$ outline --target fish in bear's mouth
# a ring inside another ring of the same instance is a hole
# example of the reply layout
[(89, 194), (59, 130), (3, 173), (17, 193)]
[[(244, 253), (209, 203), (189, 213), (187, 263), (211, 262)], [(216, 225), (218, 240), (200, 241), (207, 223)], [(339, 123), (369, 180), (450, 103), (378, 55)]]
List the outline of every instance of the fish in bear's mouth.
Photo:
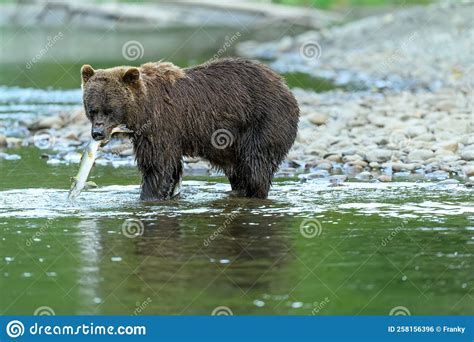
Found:
[(101, 143), (100, 145), (101, 147), (106, 145), (113, 137), (114, 139), (114, 135), (118, 136), (121, 135), (129, 136), (133, 134), (135, 132), (126, 127), (126, 125), (122, 124), (121, 125), (114, 127), (111, 131), (109, 137), (99, 141)]
[(84, 188), (89, 187), (96, 187), (97, 185), (93, 182), (88, 182), (87, 179), (97, 156), (97, 152), (99, 148), (107, 144), (114, 135), (119, 134), (124, 134), (129, 135), (133, 133), (133, 131), (129, 129), (124, 125), (120, 125), (114, 128), (113, 128), (110, 134), (110, 138), (97, 141), (97, 140), (92, 139), (87, 146), (83, 154), (81, 159), (79, 171), (75, 177), (71, 177), (71, 187), (68, 195), (68, 199), (71, 200), (75, 199), (81, 192)]

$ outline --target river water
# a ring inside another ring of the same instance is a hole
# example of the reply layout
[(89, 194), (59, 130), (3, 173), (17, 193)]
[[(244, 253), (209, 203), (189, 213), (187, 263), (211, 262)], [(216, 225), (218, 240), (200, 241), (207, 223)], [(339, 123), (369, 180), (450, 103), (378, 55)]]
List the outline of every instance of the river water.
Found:
[[(66, 200), (70, 177), (77, 172), (77, 163), (50, 164), (40, 156), (46, 151), (31, 146), (0, 150), (8, 156), (0, 160), (0, 314), (32, 314), (39, 307), (46, 306), (58, 314), (210, 314), (213, 310), (245, 314), (387, 314), (392, 310), (414, 314), (473, 314), (474, 249), (473, 190), (458, 182), (404, 182), (382, 183), (349, 181), (335, 187), (328, 179), (301, 180), (297, 177), (276, 179), (268, 200), (249, 200), (230, 196), (230, 187), (224, 177), (185, 176), (181, 197), (164, 203), (143, 203), (139, 201), (139, 174), (133, 166), (97, 165), (90, 175), (100, 188), (84, 191), (73, 204)], [(21, 138), (29, 134), (17, 123), (40, 116), (80, 107), (80, 89), (68, 85), (54, 89), (17, 87), (11, 84), (0, 88), (0, 134), (7, 132)]]

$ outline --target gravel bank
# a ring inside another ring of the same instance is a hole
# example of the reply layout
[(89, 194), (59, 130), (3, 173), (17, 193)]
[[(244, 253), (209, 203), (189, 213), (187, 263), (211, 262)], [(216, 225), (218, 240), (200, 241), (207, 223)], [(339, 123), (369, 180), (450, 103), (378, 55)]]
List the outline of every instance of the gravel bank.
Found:
[(474, 26), (472, 21), (474, 8), (473, 4), (461, 4), (458, 0), (456, 4), (439, 4), (405, 9), (381, 16), (369, 17), (334, 28), (320, 31), (310, 31), (295, 37), (285, 37), (280, 40), (263, 44), (250, 41), (242, 43), (238, 46), (238, 52), (246, 57), (275, 59), (270, 66), (281, 72), (301, 71), (316, 76), (331, 79), (340, 84), (360, 83), (371, 89), (419, 90), (424, 89), (435, 91), (444, 87), (448, 87), (471, 92), (474, 84), (473, 44)]

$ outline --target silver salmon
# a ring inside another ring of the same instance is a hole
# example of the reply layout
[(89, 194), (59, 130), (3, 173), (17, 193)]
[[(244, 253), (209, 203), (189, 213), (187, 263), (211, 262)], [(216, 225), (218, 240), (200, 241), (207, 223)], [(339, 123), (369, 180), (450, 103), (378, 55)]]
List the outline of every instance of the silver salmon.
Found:
[(102, 142), (100, 141), (91, 140), (87, 146), (82, 156), (79, 170), (76, 176), (71, 178), (72, 183), (71, 188), (68, 195), (68, 199), (71, 200), (75, 199), (86, 185), (93, 186), (96, 184), (88, 183), (87, 180), (88, 176), (97, 156), (98, 149)]
[[(72, 184), (68, 195), (68, 200), (74, 200), (81, 192), (85, 187), (97, 187), (96, 183), (89, 181), (88, 183), (87, 179), (97, 156), (99, 147), (104, 145), (109, 141), (99, 141), (91, 140), (87, 146), (81, 158), (79, 171), (75, 177), (71, 177)], [(125, 127), (126, 126), (121, 125), (112, 129), (111, 133), (111, 137), (117, 133), (130, 134), (134, 132)]]

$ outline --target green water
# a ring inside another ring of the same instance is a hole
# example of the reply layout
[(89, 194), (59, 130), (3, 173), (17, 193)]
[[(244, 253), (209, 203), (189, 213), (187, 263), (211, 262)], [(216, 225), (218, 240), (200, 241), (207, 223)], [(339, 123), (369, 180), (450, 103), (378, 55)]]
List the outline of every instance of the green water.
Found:
[[(77, 165), (50, 166), (40, 159), (40, 150), (23, 149), (19, 161), (0, 161), (1, 186), (0, 191), (0, 302), (1, 314), (32, 314), (39, 306), (48, 306), (58, 314), (134, 314), (142, 306), (141, 314), (210, 314), (217, 306), (226, 306), (236, 314), (387, 314), (393, 307), (404, 306), (413, 314), (472, 314), (474, 301), (472, 295), (474, 238), (472, 190), (460, 185), (425, 183), (349, 183), (345, 186), (331, 187), (326, 180), (302, 184), (295, 180), (277, 181), (268, 200), (247, 200), (229, 196), (230, 187), (219, 178), (185, 178), (181, 198), (164, 203), (146, 204), (139, 202), (138, 175), (134, 168), (95, 167), (91, 178), (100, 185), (99, 189), (83, 192), (74, 204), (66, 201), (68, 177), (77, 170)], [(143, 234), (131, 238), (126, 223), (130, 221), (143, 226)], [(213, 240), (208, 240), (214, 232), (219, 232)]]

